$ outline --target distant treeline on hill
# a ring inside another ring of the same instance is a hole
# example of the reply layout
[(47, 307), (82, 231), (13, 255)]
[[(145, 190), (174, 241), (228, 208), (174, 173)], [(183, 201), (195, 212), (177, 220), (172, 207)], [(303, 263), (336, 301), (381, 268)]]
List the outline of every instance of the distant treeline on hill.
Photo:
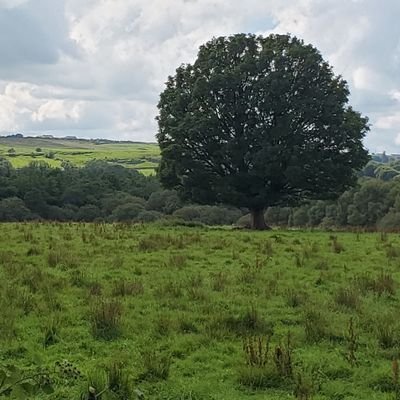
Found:
[[(24, 221), (28, 220), (134, 222), (149, 222), (161, 219), (174, 219), (191, 223), (203, 223), (209, 225), (223, 225), (237, 223), (244, 226), (250, 221), (246, 211), (220, 205), (214, 206), (183, 204), (174, 190), (163, 190), (155, 176), (145, 176), (134, 170), (100, 161), (92, 161), (82, 168), (77, 168), (67, 164), (62, 168), (53, 168), (43, 162), (32, 162), (29, 166), (17, 169), (13, 168), (8, 160), (0, 157), (0, 221)], [(282, 207), (270, 207), (266, 212), (266, 220), (269, 225), (303, 227), (376, 227), (384, 229), (400, 229), (400, 163), (397, 159), (379, 160), (375, 158), (362, 170), (357, 186), (341, 195), (337, 201), (313, 201), (296, 208)]]
[(128, 140), (123, 140), (103, 139), (97, 138), (93, 139), (83, 138), (79, 138), (76, 136), (69, 135), (61, 137), (56, 137), (52, 135), (48, 134), (39, 135), (33, 136), (25, 136), (21, 133), (17, 133), (13, 134), (10, 134), (3, 137), (10, 139), (50, 139), (56, 141), (61, 141), (70, 140), (75, 141), (88, 142), (96, 144), (135, 144), (135, 143), (142, 144), (143, 142), (134, 141)]

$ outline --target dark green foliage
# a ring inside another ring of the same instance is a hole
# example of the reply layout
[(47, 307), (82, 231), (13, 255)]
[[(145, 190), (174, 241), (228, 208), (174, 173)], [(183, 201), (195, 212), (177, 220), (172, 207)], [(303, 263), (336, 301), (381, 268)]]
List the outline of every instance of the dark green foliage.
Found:
[(186, 221), (194, 221), (203, 223), (207, 225), (230, 225), (237, 221), (238, 218), (242, 215), (241, 211), (237, 209), (231, 208), (212, 206), (185, 206), (185, 207), (178, 209), (173, 214), (175, 217), (180, 218)]
[(150, 196), (147, 202), (146, 207), (147, 210), (151, 210), (166, 214), (171, 214), (175, 211), (181, 207), (182, 203), (178, 196), (176, 191), (170, 190), (164, 190), (162, 191), (153, 192)]
[(0, 201), (0, 221), (5, 221), (9, 222), (16, 221), (25, 221), (34, 219), (34, 216), (21, 199), (16, 197), (11, 197), (1, 200)]
[(135, 221), (145, 223), (157, 221), (163, 217), (163, 214), (160, 213), (156, 211), (152, 211), (142, 210), (144, 211), (140, 211), (135, 219)]
[(13, 169), (10, 164), (0, 159), (0, 221), (19, 221), (42, 218), (52, 220), (65, 221), (70, 220), (91, 222), (100, 219), (110, 218), (115, 221), (133, 220), (145, 209), (147, 200), (152, 193), (160, 189), (159, 184), (154, 176), (146, 177), (134, 170), (97, 161), (90, 162), (81, 168), (68, 168), (64, 169), (54, 168), (43, 162), (32, 162), (28, 166), (18, 169)]
[(251, 209), (253, 218), (253, 227), (265, 228), (262, 211), (269, 206), (300, 202), (307, 198), (323, 198), (336, 197), (355, 182), (354, 169), (360, 169), (368, 160), (367, 153), (362, 144), (362, 139), (368, 130), (367, 120), (347, 105), (349, 92), (345, 81), (336, 76), (315, 48), (287, 35), (272, 35), (265, 38), (252, 35), (239, 34), (229, 37), (215, 38), (201, 47), (195, 63), (180, 66), (168, 80), (159, 102), (159, 131), (157, 136), (162, 156), (159, 171), (161, 181), (166, 187), (177, 189), (183, 198), (202, 203), (224, 203)]
[[(192, 205), (183, 205), (177, 196), (177, 192), (168, 190), (162, 191), (155, 177), (146, 177), (134, 171), (117, 168), (100, 162), (95, 162), (83, 168), (67, 168), (63, 170), (52, 168), (42, 162), (35, 162), (28, 166), (20, 169), (13, 169), (9, 161), (0, 158), (0, 221), (22, 221), (43, 219), (55, 221), (95, 221), (105, 220), (127, 222), (150, 222), (158, 220), (171, 212), (185, 221), (164, 221), (165, 224), (197, 225), (201, 223), (213, 225), (231, 224), (240, 218), (237, 225), (251, 228), (251, 215), (241, 217), (243, 211), (234, 208)], [(396, 179), (386, 182), (373, 178), (361, 178), (357, 187), (347, 191), (335, 202), (310, 201), (299, 208), (275, 207), (268, 208), (265, 214), (267, 222), (271, 225), (300, 227), (309, 226), (318, 226), (324, 228), (331, 228), (346, 226), (359, 226), (365, 228), (377, 228), (387, 231), (395, 231), (400, 229), (400, 180)]]
[(135, 203), (128, 203), (119, 206), (114, 209), (110, 217), (110, 220), (113, 221), (121, 222), (128, 221), (134, 221), (143, 210), (144, 212), (144, 208), (142, 205)]

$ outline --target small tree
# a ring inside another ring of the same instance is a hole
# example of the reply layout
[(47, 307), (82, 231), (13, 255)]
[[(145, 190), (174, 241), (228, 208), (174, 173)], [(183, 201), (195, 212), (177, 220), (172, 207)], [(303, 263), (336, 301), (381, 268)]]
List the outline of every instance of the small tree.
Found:
[(158, 172), (164, 187), (177, 190), (182, 198), (205, 204), (223, 203), (250, 209), (252, 217), (252, 228), (265, 229), (264, 210), (271, 206), (294, 205), (306, 199), (335, 198), (356, 181), (354, 169), (360, 169), (368, 160), (367, 151), (363, 148), (362, 139), (368, 130), (367, 119), (347, 105), (349, 92), (346, 83), (340, 76), (336, 76), (315, 48), (287, 35), (272, 35), (266, 38), (241, 34), (230, 37), (215, 38), (201, 47), (195, 64), (180, 65), (174, 76), (169, 77), (159, 102), (158, 131), (157, 137), (161, 150), (161, 161)]

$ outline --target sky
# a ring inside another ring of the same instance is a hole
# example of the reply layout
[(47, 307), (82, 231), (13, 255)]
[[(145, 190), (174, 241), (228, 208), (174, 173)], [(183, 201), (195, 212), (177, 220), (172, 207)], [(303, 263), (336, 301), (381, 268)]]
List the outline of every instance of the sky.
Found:
[(192, 63), (195, 59), (199, 46), (215, 36), (228, 35), (241, 32), (267, 35), (271, 33), (290, 33), (317, 47), (323, 56), (348, 83), (351, 91), (350, 104), (370, 119), (371, 129), (364, 143), (371, 152), (400, 152), (400, 0), (131, 0), (0, 0), (0, 135), (21, 132), (27, 135), (51, 134), (55, 136), (72, 135), (85, 138), (103, 138), (140, 141), (155, 141), (157, 102), (168, 76), (182, 63)]

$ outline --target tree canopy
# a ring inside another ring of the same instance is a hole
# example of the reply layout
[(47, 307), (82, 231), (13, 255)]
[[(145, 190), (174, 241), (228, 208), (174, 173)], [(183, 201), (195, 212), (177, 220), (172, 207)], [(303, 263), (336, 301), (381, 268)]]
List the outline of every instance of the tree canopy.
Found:
[(265, 228), (263, 212), (268, 206), (293, 205), (307, 199), (322, 199), (335, 198), (356, 182), (355, 170), (362, 168), (369, 157), (361, 142), (368, 129), (368, 120), (348, 105), (349, 89), (341, 76), (335, 76), (332, 69), (316, 48), (288, 35), (272, 35), (268, 37), (240, 34), (229, 37), (215, 38), (201, 47), (194, 64), (181, 65), (174, 76), (170, 76), (160, 97), (157, 136), (162, 155), (159, 171), (160, 180), (165, 187), (177, 190), (182, 198), (205, 204), (225, 203), (251, 210), (253, 228)]

